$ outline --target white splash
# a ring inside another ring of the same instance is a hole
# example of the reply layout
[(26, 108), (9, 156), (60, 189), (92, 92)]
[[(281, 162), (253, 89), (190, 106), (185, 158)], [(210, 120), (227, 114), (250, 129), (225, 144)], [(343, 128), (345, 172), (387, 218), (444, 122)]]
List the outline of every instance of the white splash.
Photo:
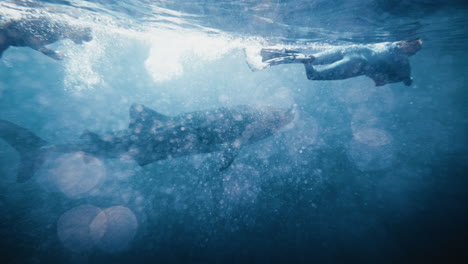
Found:
[(147, 33), (150, 37), (149, 42), (150, 48), (150, 52), (145, 64), (147, 71), (155, 82), (159, 82), (168, 81), (181, 76), (184, 71), (183, 63), (187, 63), (195, 66), (203, 62), (212, 61), (220, 58), (231, 50), (245, 46), (240, 39), (236, 39), (223, 35), (209, 35), (203, 32), (188, 31), (182, 30), (182, 31), (155, 29)]

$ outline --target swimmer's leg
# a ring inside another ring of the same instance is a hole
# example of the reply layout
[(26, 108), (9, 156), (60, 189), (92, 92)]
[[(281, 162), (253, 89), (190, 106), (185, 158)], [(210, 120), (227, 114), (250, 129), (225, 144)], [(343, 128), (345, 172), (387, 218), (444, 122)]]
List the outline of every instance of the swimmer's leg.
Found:
[(345, 58), (329, 65), (317, 69), (310, 63), (305, 64), (306, 75), (309, 80), (341, 80), (362, 75), (364, 74), (362, 70), (365, 62), (361, 59), (355, 59)]
[(56, 60), (63, 60), (64, 58), (63, 54), (62, 54), (59, 52), (51, 50), (45, 47), (39, 47), (37, 48), (33, 47), (33, 48), (46, 55)]
[(313, 63), (314, 65), (318, 65), (331, 64), (336, 62), (342, 60), (344, 56), (344, 52), (343, 48), (334, 48), (318, 53), (314, 54), (313, 56), (315, 59)]

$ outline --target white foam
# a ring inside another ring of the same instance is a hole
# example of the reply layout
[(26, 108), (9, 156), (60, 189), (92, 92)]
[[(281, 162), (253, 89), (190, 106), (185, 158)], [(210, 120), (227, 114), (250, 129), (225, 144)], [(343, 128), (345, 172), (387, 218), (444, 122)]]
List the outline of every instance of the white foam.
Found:
[(81, 91), (95, 88), (97, 86), (104, 85), (104, 81), (100, 73), (95, 70), (95, 65), (103, 59), (105, 46), (101, 39), (94, 34), (92, 41), (84, 43), (80, 45), (72, 44), (72, 41), (67, 41), (63, 51), (67, 57), (63, 62), (64, 66), (64, 86), (66, 90)]
[(168, 30), (154, 29), (147, 33), (150, 40), (150, 52), (145, 64), (147, 71), (155, 82), (161, 82), (168, 81), (181, 76), (184, 71), (184, 63), (186, 62), (196, 66), (201, 62), (213, 61), (220, 58), (231, 50), (238, 48), (242, 48), (252, 42), (233, 38), (226, 35), (210, 35), (204, 32), (183, 30)]

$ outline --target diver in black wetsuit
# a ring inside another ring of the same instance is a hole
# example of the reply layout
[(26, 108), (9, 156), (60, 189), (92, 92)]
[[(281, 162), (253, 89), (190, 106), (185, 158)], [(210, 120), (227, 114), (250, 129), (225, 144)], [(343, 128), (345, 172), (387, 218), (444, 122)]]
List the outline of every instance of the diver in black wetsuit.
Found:
[(391, 42), (363, 45), (355, 45), (347, 47), (339, 47), (328, 50), (312, 55), (305, 55), (296, 51), (265, 49), (261, 50), (262, 61), (270, 65), (275, 65), (289, 63), (304, 63), (308, 80), (340, 80), (363, 75), (367, 76), (374, 80), (376, 86), (381, 86), (389, 83), (402, 82), (407, 86), (411, 85), (412, 81), (408, 57), (413, 55), (422, 48), (422, 44), (421, 40), (415, 40), (413, 41), (407, 41)]
[(47, 18), (35, 18), (33, 19), (27, 19), (13, 20), (0, 24), (0, 58), (5, 50), (11, 46), (24, 47), (30, 47), (54, 59), (59, 60), (63, 60), (63, 55), (56, 51), (50, 50), (44, 46), (63, 39), (70, 39), (77, 44), (92, 40), (91, 29), (86, 27), (79, 27), (53, 21)]

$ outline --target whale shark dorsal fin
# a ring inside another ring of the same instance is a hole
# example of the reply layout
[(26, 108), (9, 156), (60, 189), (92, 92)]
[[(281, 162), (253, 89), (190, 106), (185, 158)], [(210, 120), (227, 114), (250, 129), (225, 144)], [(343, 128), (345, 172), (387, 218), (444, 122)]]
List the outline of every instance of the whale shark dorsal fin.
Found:
[(130, 121), (129, 128), (133, 128), (136, 124), (152, 124), (154, 120), (155, 121), (166, 122), (169, 118), (169, 117), (165, 115), (151, 109), (141, 104), (133, 104), (130, 108), (129, 112), (130, 116)]

